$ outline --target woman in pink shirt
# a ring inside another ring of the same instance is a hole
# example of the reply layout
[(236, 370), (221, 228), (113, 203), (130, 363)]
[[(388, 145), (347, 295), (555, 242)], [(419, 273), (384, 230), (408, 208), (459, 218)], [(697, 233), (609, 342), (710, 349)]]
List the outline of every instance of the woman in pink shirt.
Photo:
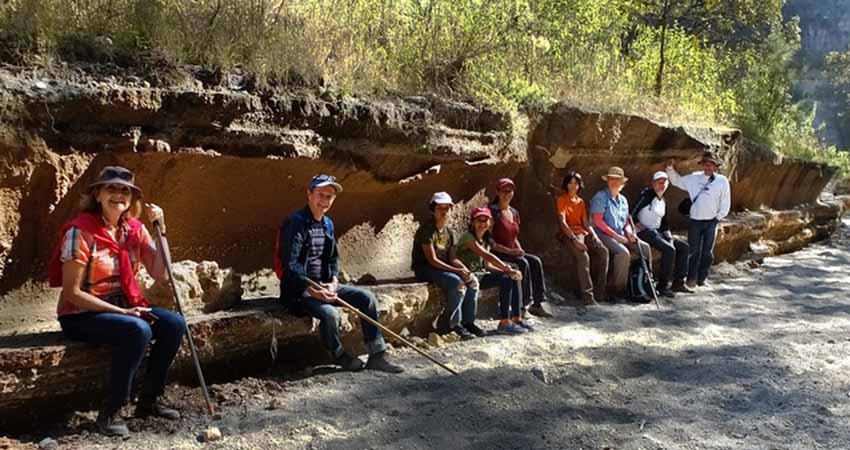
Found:
[(496, 186), (497, 193), (490, 206), (493, 217), (492, 237), (494, 253), (503, 261), (516, 264), (523, 275), (522, 288), (524, 307), (532, 314), (542, 317), (552, 317), (551, 309), (546, 302), (545, 293), (546, 289), (542, 262), (539, 257), (525, 252), (518, 239), (520, 232), (521, 219), (518, 211), (509, 205), (515, 194), (515, 184), (510, 178), (502, 178), (497, 181)]

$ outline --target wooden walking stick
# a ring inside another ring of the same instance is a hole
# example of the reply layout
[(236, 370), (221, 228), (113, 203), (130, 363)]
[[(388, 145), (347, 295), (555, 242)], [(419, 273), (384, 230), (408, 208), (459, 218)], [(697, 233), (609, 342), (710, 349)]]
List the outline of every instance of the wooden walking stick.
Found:
[[(454, 375), (459, 375), (459, 373), (436, 359), (432, 356), (401, 336), (386, 327), (351, 305), (334, 294), (335, 296), (334, 300), (344, 307), (372, 325), (380, 329), (383, 333), (387, 334), (398, 341), (414, 350), (432, 362)], [(325, 288), (313, 280), (306, 278), (309, 284), (315, 289), (324, 290)]]
[(179, 314), (184, 317), (185, 333), (188, 341), (193, 362), (207, 407), (208, 414), (212, 417), (214, 410), (200, 365), (199, 360), (190, 329), (184, 315), (178, 291), (176, 286), (171, 264), (171, 257), (164, 245), (161, 224), (157, 221), (153, 222), (157, 239), (162, 252), (162, 256), (169, 278), (170, 284)]

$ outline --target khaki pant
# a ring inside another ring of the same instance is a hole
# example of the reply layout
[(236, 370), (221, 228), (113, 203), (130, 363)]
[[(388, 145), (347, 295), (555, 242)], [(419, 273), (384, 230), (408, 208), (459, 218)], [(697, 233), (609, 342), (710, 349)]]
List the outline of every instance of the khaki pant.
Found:
[(597, 301), (606, 301), (606, 291), (608, 268), (609, 253), (600, 240), (589, 235), (578, 235), (587, 248), (586, 250), (581, 250), (576, 246), (576, 242), (569, 239), (564, 239), (564, 246), (573, 258), (583, 302), (587, 304)]
[(632, 258), (632, 252), (637, 252), (637, 245), (641, 246), (644, 255), (647, 259), (648, 267), (650, 271), (652, 270), (651, 263), (651, 247), (645, 242), (639, 239), (637, 243), (622, 244), (604, 233), (600, 233), (599, 238), (610, 253), (611, 268), (608, 275), (609, 293), (613, 295), (624, 295), (628, 281), (629, 270), (630, 262)]

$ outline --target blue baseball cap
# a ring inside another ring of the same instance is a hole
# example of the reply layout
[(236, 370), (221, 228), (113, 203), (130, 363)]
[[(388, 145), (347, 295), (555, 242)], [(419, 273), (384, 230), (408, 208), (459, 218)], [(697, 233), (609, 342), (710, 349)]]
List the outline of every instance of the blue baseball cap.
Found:
[(333, 186), (338, 193), (343, 191), (342, 185), (338, 183), (335, 177), (330, 175), (324, 174), (320, 174), (313, 177), (309, 185), (309, 190), (311, 191), (319, 187), (329, 186)]

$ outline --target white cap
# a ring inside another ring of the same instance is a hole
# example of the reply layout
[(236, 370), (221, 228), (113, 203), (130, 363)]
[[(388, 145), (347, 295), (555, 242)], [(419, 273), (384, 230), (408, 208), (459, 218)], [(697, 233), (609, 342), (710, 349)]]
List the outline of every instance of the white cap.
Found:
[(663, 171), (657, 171), (653, 176), (652, 181), (655, 181), (663, 178), (664, 179), (668, 179), (668, 175)]
[(434, 193), (431, 199), (431, 203), (438, 204), (453, 204), (453, 200), (449, 194), (445, 192), (438, 192)]

